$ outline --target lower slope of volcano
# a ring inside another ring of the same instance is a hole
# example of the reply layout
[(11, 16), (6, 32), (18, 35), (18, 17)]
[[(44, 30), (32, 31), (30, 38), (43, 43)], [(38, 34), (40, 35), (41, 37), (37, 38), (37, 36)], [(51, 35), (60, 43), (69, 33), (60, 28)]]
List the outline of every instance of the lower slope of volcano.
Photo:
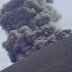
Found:
[(46, 46), (46, 47), (39, 50), (33, 53), (25, 58), (18, 61), (13, 65), (9, 67), (2, 71), (0, 72), (72, 72), (72, 35), (68, 37), (54, 43), (54, 44)]

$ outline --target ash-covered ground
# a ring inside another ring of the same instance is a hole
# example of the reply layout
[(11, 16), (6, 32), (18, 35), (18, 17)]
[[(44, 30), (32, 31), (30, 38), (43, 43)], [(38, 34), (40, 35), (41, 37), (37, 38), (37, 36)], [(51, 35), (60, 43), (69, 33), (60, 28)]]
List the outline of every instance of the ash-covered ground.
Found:
[(72, 32), (69, 28), (69, 30), (64, 30), (58, 29), (56, 28), (56, 24), (61, 18), (61, 16), (52, 5), (52, 3), (55, 1), (53, 0), (11, 0), (6, 4), (5, 4), (1, 10), (0, 15), (0, 23), (3, 29), (4, 29), (8, 36), (7, 41), (6, 40), (3, 44), (3, 48), (5, 48), (8, 52), (9, 58), (10, 56), (11, 62), (15, 63), (13, 62), (15, 62), (19, 59), (23, 57), (25, 57), (29, 55), (29, 52), (34, 52), (39, 49), (44, 47), (45, 46), (52, 44), (58, 40), (60, 40), (66, 37), (67, 37), (72, 34)]

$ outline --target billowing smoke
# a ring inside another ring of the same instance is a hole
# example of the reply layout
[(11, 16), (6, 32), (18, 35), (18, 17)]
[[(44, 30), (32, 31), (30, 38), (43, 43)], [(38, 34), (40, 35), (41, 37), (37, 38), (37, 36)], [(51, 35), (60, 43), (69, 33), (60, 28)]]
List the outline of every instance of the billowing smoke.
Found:
[(40, 49), (41, 48), (50, 44), (52, 44), (58, 40), (60, 40), (64, 38), (64, 37), (68, 37), (72, 32), (69, 28), (69, 30), (57, 30), (56, 27), (56, 22), (60, 20), (58, 19), (61, 19), (61, 15), (58, 13), (54, 7), (52, 7), (51, 2), (52, 4), (54, 0), (11, 0), (6, 4), (5, 4), (1, 10), (0, 17), (0, 23), (2, 27), (6, 32), (8, 35), (7, 42), (6, 40), (3, 44), (3, 46), (8, 52), (8, 54), (10, 58), (13, 63), (17, 61), (19, 59), (23, 57), (23, 58), (30, 54), (30, 52), (33, 52)]

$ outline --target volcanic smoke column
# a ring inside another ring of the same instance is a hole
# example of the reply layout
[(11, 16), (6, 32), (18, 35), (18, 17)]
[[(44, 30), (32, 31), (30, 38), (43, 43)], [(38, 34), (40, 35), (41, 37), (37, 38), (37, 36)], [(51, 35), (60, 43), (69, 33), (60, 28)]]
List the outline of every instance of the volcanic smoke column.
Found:
[(9, 58), (10, 56), (11, 62), (15, 63), (13, 62), (15, 62), (19, 59), (23, 57), (25, 57), (31, 53), (29, 52), (33, 52), (40, 49), (40, 48), (44, 48), (43, 47), (53, 43), (58, 40), (60, 40), (65, 37), (69, 36), (71, 34), (71, 30), (57, 30), (56, 27), (55, 23), (61, 18), (61, 15), (55, 10), (56, 9), (52, 7), (51, 3), (53, 3), (53, 0), (11, 0), (6, 4), (5, 4), (1, 10), (0, 17), (0, 23), (2, 27), (8, 35), (7, 42), (6, 40), (3, 44), (3, 48), (5, 48), (8, 52)]

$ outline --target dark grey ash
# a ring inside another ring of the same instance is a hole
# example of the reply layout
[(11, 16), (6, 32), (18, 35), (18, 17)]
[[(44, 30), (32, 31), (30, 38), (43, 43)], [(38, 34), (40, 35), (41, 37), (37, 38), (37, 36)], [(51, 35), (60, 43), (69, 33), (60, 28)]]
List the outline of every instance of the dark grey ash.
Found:
[(6, 4), (5, 4), (1, 10), (0, 17), (0, 24), (4, 30), (5, 30), (8, 35), (7, 41), (3, 42), (3, 48), (5, 48), (8, 53), (8, 54), (10, 58), (13, 63), (17, 61), (23, 57), (25, 57), (29, 55), (31, 51), (32, 52), (36, 51), (44, 47), (45, 46), (52, 44), (58, 40), (60, 40), (66, 37), (67, 37), (72, 34), (72, 32), (69, 28), (69, 30), (57, 30), (56, 27), (56, 22), (58, 22), (61, 18), (61, 13), (60, 15), (58, 11), (56, 11), (56, 10), (51, 4), (55, 0), (11, 0)]

